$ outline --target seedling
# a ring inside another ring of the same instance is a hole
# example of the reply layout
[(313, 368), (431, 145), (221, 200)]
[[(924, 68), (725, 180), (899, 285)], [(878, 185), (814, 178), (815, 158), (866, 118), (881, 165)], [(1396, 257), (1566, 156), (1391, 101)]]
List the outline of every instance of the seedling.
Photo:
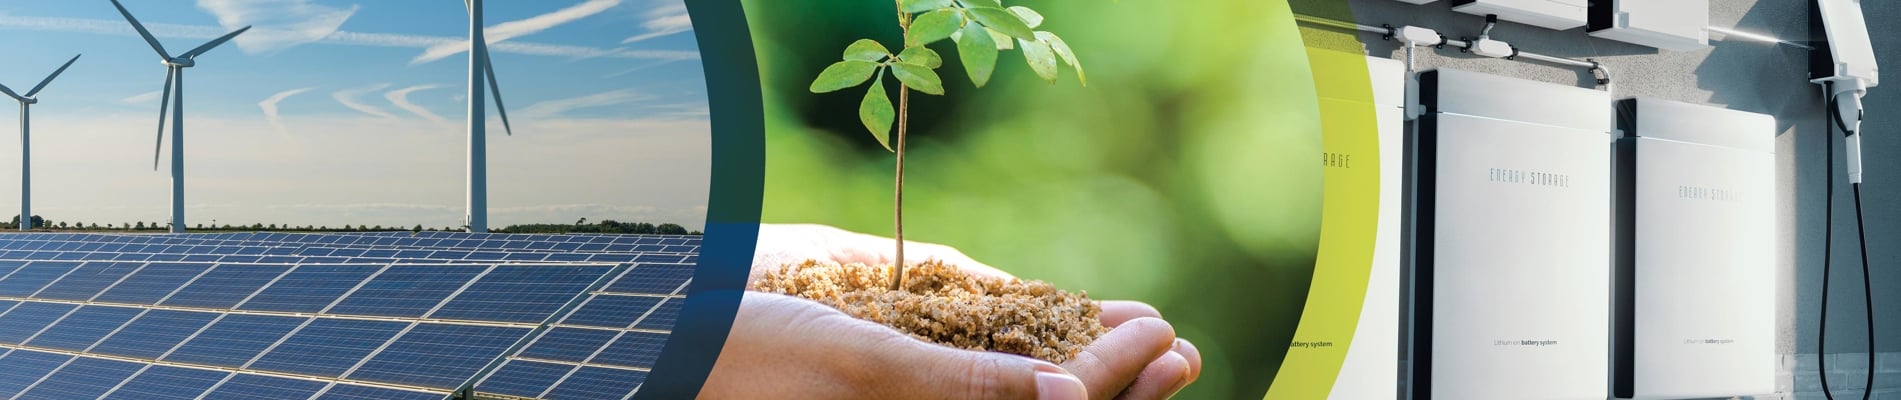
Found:
[[(1074, 68), (1080, 83), (1086, 85), (1086, 76), (1072, 49), (1056, 34), (1035, 29), (1044, 23), (1044, 17), (1032, 9), (1021, 6), (1004, 6), (1001, 0), (896, 0), (898, 23), (903, 32), (903, 50), (894, 54), (888, 47), (873, 39), (860, 39), (847, 46), (840, 61), (823, 70), (808, 89), (814, 93), (834, 92), (871, 82), (858, 110), (859, 119), (880, 144), (897, 155), (894, 191), (894, 234), (897, 245), (890, 284), (892, 290), (901, 290), (904, 278), (903, 195), (905, 146), (909, 93), (913, 90), (932, 95), (943, 95), (946, 89), (936, 71), (944, 61), (929, 45), (947, 39), (953, 40), (961, 62), (973, 84), (980, 88), (989, 82), (1001, 50), (1020, 49), (1031, 69), (1044, 80), (1054, 84), (1059, 74), (1059, 61)], [(887, 72), (898, 80), (898, 101), (894, 109), (883, 80)], [(895, 123), (896, 141), (895, 148), (889, 138)]]

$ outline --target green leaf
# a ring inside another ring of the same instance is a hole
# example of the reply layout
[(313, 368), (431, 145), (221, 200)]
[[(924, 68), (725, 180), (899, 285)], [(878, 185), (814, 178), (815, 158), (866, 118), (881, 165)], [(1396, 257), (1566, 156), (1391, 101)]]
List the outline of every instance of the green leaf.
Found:
[(942, 66), (942, 58), (937, 52), (925, 47), (919, 46), (905, 49), (898, 57), (903, 62), (921, 65), (932, 69), (936, 69)]
[(1039, 13), (1029, 8), (1021, 6), (1012, 6), (1007, 9), (1017, 16), (1020, 20), (1024, 22), (1026, 26), (1033, 29), (1040, 26), (1044, 22), (1044, 17)]
[(962, 64), (965, 68), (975, 86), (982, 87), (987, 83), (993, 73), (998, 55), (998, 50), (995, 43), (985, 28), (974, 24), (967, 24), (961, 32), (962, 34), (957, 46)]
[(1080, 82), (1083, 86), (1087, 86), (1087, 80), (1083, 68), (1073, 50), (1059, 37), (1052, 33), (1039, 31), (1035, 33), (1040, 40), (1050, 45), (1054, 52), (1068, 65), (1072, 66), (1078, 77)]
[(964, 22), (962, 14), (952, 9), (939, 9), (921, 15), (915, 18), (910, 28), (911, 40), (909, 45), (923, 45), (933, 43), (949, 37), (959, 29)]
[(896, 118), (896, 113), (882, 83), (882, 77), (878, 77), (870, 87), (859, 108), (859, 116), (861, 121), (877, 140), (888, 150), (892, 150), (889, 141), (889, 132)]
[(1025, 40), (1018, 39), (1019, 44), (1028, 64), (1037, 75), (1046, 81), (1053, 83), (1058, 75), (1055, 55), (1050, 45), (1039, 41)]
[(986, 28), (984, 30), (992, 39), (998, 50), (1011, 50), (1015, 49), (1015, 41), (1013, 37), (999, 32), (993, 29)]
[(989, 28), (1018, 39), (1035, 40), (1033, 32), (1016, 14), (1001, 8), (983, 7), (974, 7), (967, 9), (975, 20)]
[(823, 70), (810, 86), (809, 90), (814, 93), (827, 93), (859, 85), (872, 77), (879, 64), (874, 62), (857, 60), (848, 60), (835, 63)]
[(904, 62), (891, 64), (893, 73), (905, 86), (927, 94), (938, 95), (944, 95), (944, 89), (940, 78), (932, 69), (926, 66)]
[(847, 47), (842, 58), (848, 60), (858, 60), (874, 62), (880, 61), (891, 54), (888, 49), (881, 44), (871, 39), (860, 39)]
[(955, 0), (900, 0), (901, 11), (908, 13), (917, 13), (946, 8), (955, 6)]

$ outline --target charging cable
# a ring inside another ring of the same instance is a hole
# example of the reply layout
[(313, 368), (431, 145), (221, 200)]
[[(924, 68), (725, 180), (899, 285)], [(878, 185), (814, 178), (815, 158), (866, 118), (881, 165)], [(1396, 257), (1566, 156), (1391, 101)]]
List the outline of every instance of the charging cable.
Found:
[[(1873, 380), (1875, 369), (1875, 346), (1874, 317), (1863, 215), (1861, 189), (1862, 174), (1860, 163), (1859, 129), (1863, 114), (1860, 109), (1859, 95), (1852, 91), (1839, 93), (1833, 92), (1833, 82), (1824, 87), (1830, 89), (1827, 104), (1827, 137), (1829, 142), (1826, 147), (1825, 222), (1822, 299), (1818, 337), (1818, 374), (1821, 378), (1822, 392), (1827, 399), (1833, 400), (1828, 381), (1826, 363), (1827, 316), (1832, 249), (1834, 168), (1833, 137), (1835, 130), (1839, 128), (1845, 135), (1849, 176), (1854, 197), (1857, 230), (1862, 264), (1865, 310), (1867, 315), (1868, 369), (1866, 373), (1863, 400), (1869, 399), (1873, 389)], [(1844, 116), (1848, 106), (1853, 106), (1856, 121), (1849, 123)], [(1839, 99), (1842, 94), (1850, 94), (1853, 104), (1841, 104)]]

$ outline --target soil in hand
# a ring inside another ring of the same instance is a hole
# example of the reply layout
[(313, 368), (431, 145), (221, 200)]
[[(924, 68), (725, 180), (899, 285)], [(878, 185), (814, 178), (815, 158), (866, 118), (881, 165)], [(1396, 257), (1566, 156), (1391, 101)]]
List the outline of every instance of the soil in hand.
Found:
[(1101, 307), (1082, 292), (1072, 293), (1056, 289), (1048, 283), (968, 274), (955, 267), (932, 261), (907, 268), (903, 290), (889, 290), (890, 270), (889, 266), (833, 265), (809, 261), (767, 273), (752, 285), (751, 290), (797, 296), (828, 305), (858, 318), (884, 324), (924, 340), (960, 348), (1018, 354), (1062, 364), (1109, 330), (1098, 321)]

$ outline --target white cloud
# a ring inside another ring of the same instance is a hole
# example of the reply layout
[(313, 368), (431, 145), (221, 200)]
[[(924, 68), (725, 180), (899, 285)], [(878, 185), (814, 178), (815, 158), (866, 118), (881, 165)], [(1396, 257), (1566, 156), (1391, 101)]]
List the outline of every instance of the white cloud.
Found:
[[(684, 60), (699, 59), (697, 51), (606, 49), (582, 46), (513, 41), (505, 43), (495, 43), (491, 40), (490, 51), (499, 53), (574, 58), (602, 57), (634, 59)], [(115, 35), (136, 38), (138, 34), (122, 19), (94, 19), (47, 17), (13, 16), (0, 13), (0, 29)], [(459, 44), (464, 51), (467, 47), (467, 39), (460, 37), (358, 32), (339, 30), (330, 33), (316, 42), (322, 44), (426, 49), (446, 44)], [(206, 40), (218, 37), (229, 32), (221, 27), (159, 23), (141, 21), (155, 37), (171, 39), (193, 39)]]
[(309, 0), (197, 0), (198, 7), (216, 16), (219, 24), (225, 30), (235, 30), (244, 26), (254, 26), (252, 30), (235, 38), (235, 42), (245, 53), (256, 53), (287, 48), (321, 40), (332, 34), (358, 10), (359, 6), (353, 5), (347, 9), (331, 7), (314, 4)]
[(135, 105), (148, 103), (159, 99), (162, 94), (161, 91), (151, 91), (127, 97), (120, 100), (121, 103)]
[[(590, 0), (583, 3), (533, 17), (489, 26), (484, 29), (486, 43), (492, 45), (517, 37), (536, 33), (600, 13), (620, 4), (622, 0)], [(468, 51), (470, 46), (467, 38), (450, 43), (438, 44), (428, 48), (420, 55), (411, 60), (411, 64), (418, 64), (430, 62)]]
[(661, 37), (692, 30), (692, 23), (683, 3), (675, 1), (670, 4), (664, 4), (646, 13), (646, 21), (641, 24), (648, 32), (622, 40), (622, 44), (627, 44), (658, 37)]
[(341, 104), (348, 108), (373, 116), (391, 119), (398, 119), (400, 118), (379, 108), (362, 103), (356, 100), (357, 96), (368, 93), (382, 90), (390, 86), (388, 83), (381, 83), (362, 88), (338, 90), (332, 94), (332, 97)]
[(627, 89), (622, 89), (572, 98), (544, 101), (534, 104), (524, 109), (519, 115), (532, 118), (542, 118), (556, 116), (572, 110), (615, 105), (652, 98), (649, 96), (644, 96)]
[(385, 93), (385, 98), (398, 108), (408, 111), (427, 120), (440, 124), (448, 124), (449, 121), (421, 106), (409, 101), (408, 96), (414, 92), (442, 88), (447, 86), (434, 84), (417, 85), (390, 91)]
[(286, 135), (290, 134), (289, 130), (283, 125), (279, 110), (278, 103), (289, 97), (314, 89), (314, 87), (306, 87), (283, 91), (275, 94), (258, 103), (258, 105), (273, 128), (279, 132)]

